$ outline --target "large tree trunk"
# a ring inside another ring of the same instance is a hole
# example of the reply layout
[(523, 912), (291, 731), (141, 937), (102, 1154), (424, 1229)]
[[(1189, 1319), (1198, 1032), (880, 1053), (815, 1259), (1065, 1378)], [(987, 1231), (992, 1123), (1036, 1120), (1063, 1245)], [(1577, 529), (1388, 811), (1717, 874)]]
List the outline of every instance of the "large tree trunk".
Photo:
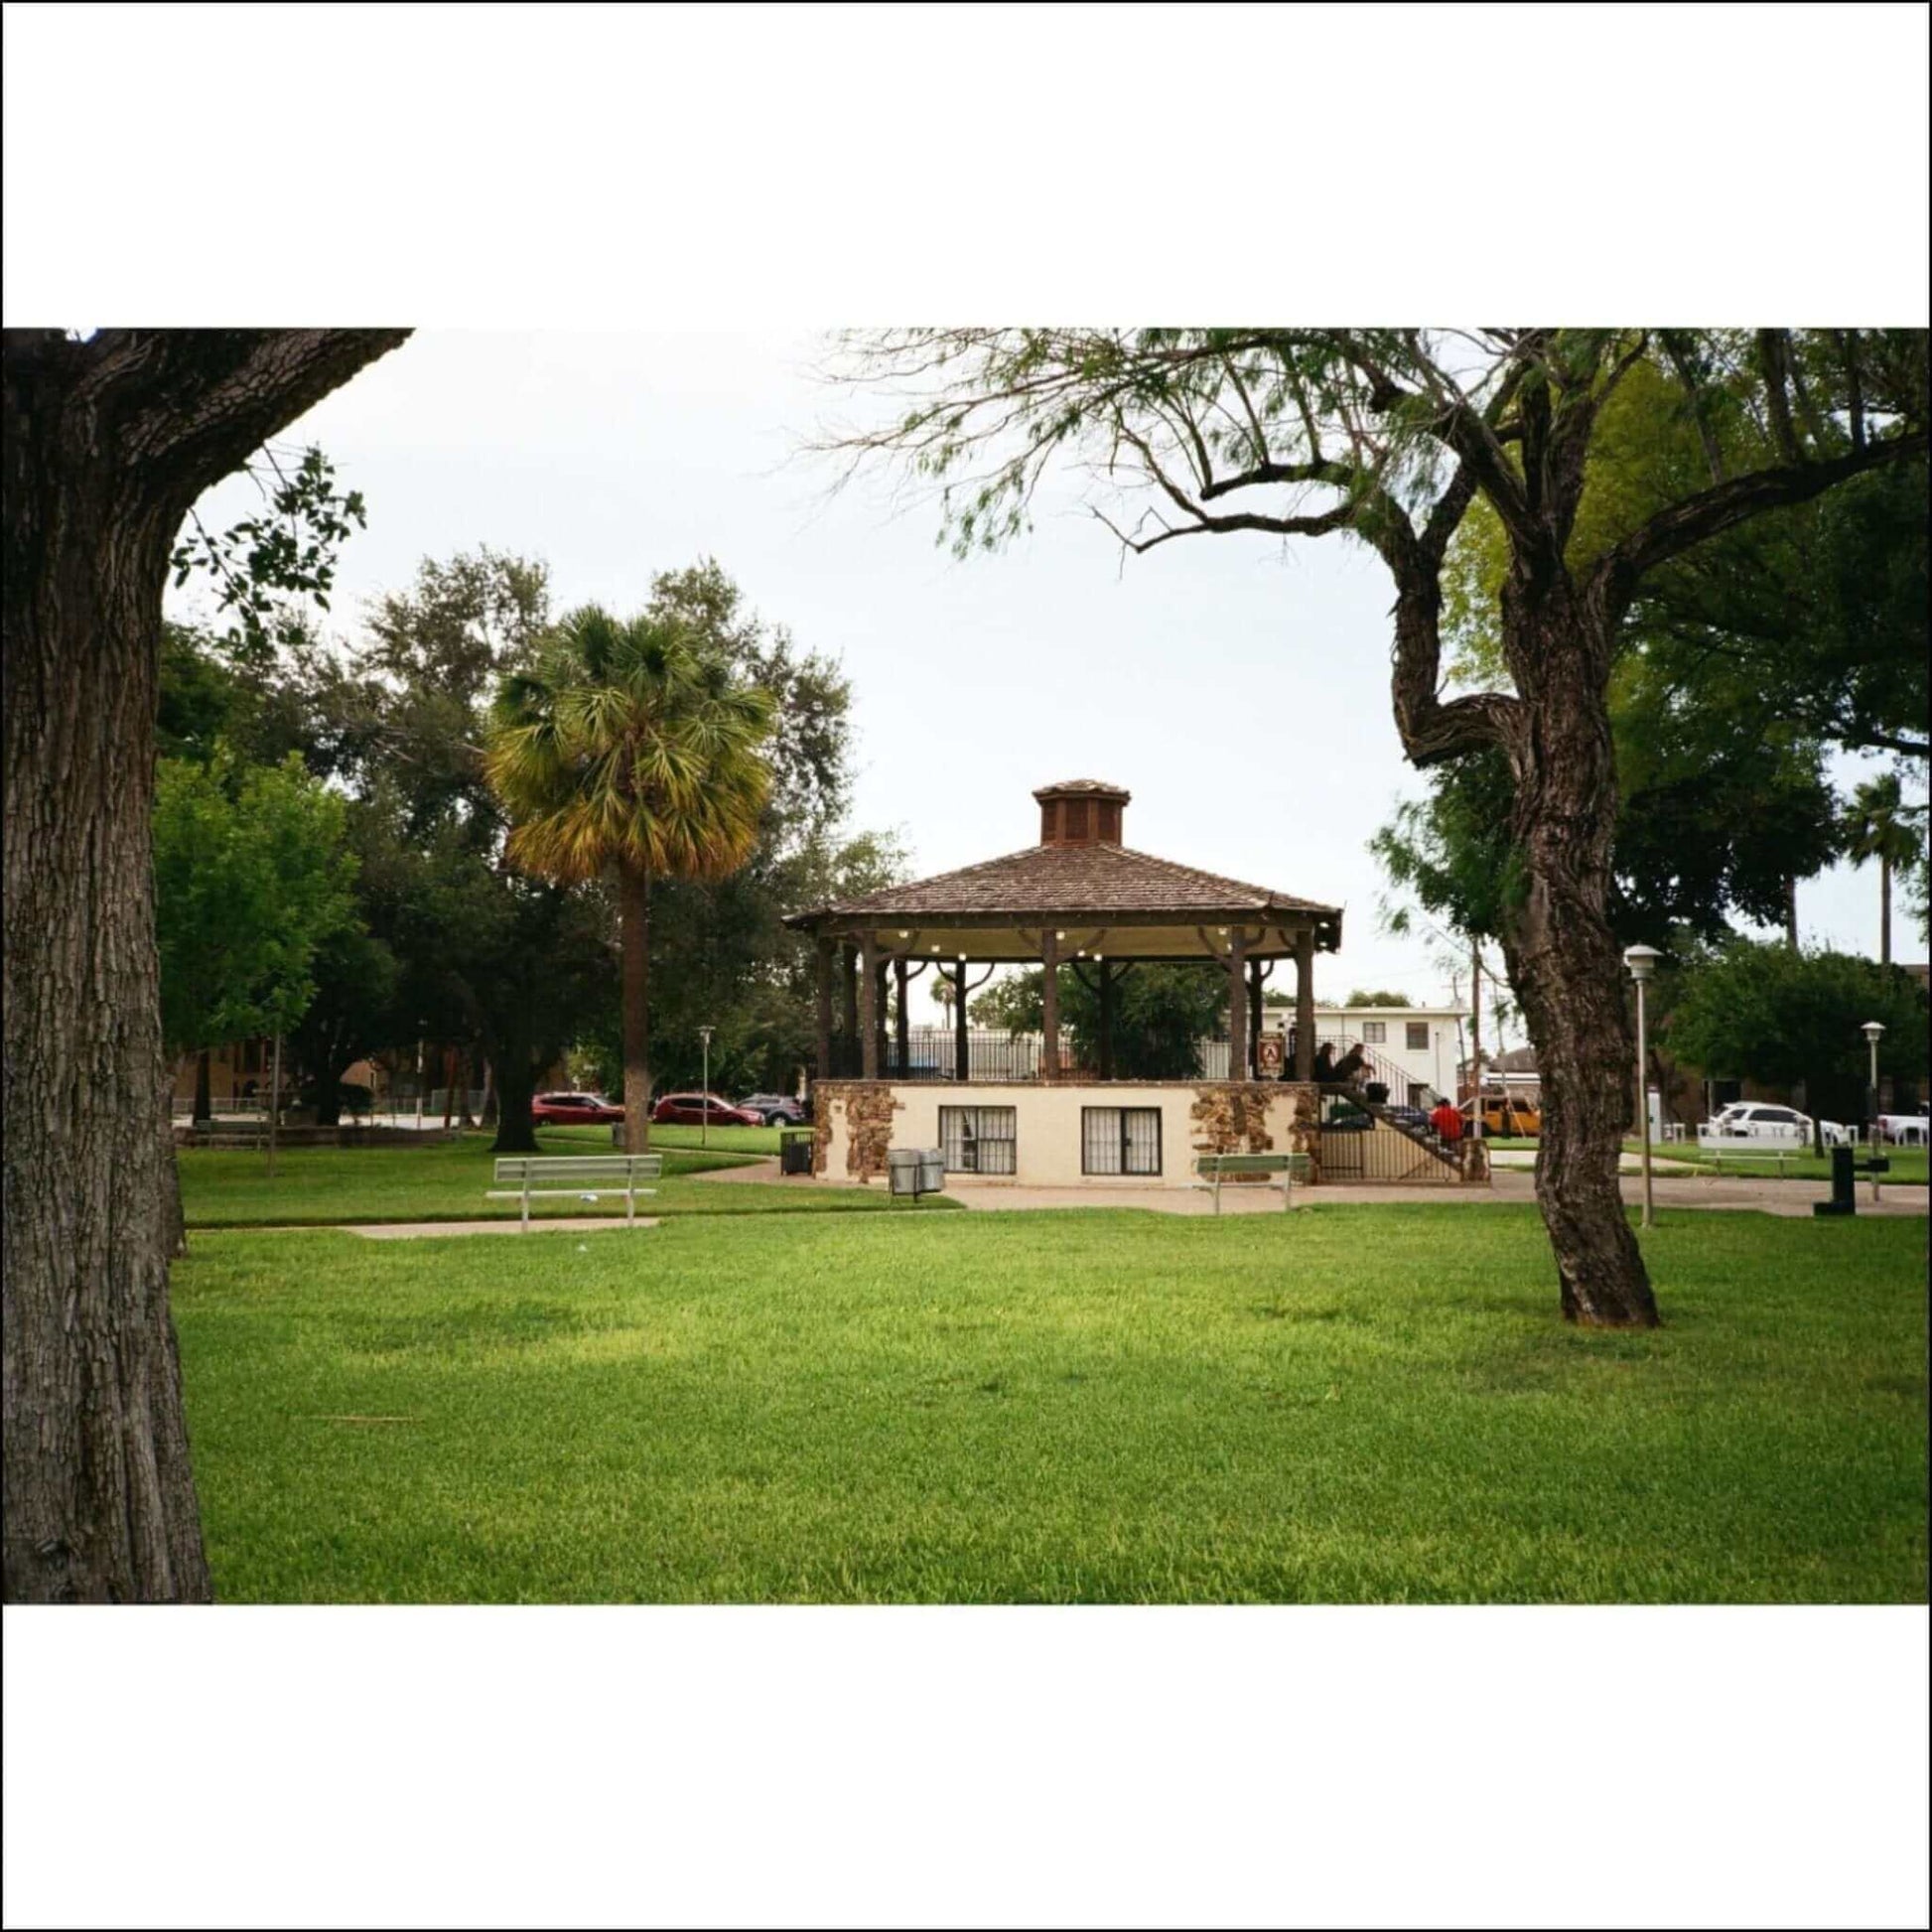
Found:
[(526, 1010), (516, 1012), (501, 1037), (493, 1043), (490, 1060), (496, 1074), (497, 1120), (492, 1152), (496, 1154), (533, 1154), (538, 1151), (531, 1109), (538, 1071), (534, 1064)]
[(204, 1047), (197, 1055), (195, 1092), (193, 1112), (194, 1123), (198, 1126), (207, 1126), (211, 1120), (211, 1056), (209, 1048)]
[(629, 1153), (647, 1152), (651, 1079), (649, 1063), (648, 1004), (649, 881), (646, 873), (626, 869), (620, 879), (623, 1070), (624, 1146)]
[(1530, 614), (1505, 602), (1506, 621), (1529, 630), (1515, 639), (1514, 662), (1536, 666), (1533, 690), (1526, 691), (1524, 729), (1512, 754), (1516, 781), (1511, 830), (1524, 877), (1503, 938), (1509, 970), (1537, 1055), (1543, 1098), (1535, 1189), (1557, 1261), (1563, 1314), (1575, 1323), (1607, 1327), (1655, 1327), (1659, 1312), (1617, 1181), (1622, 1139), (1631, 1119), (1634, 1045), (1624, 1004), (1620, 956), (1606, 916), (1618, 792), (1605, 689), (1609, 651), (1585, 629), (1591, 620), (1559, 590)]
[(392, 332), (106, 332), (83, 344), (45, 331), (6, 333), (4, 360), (4, 1594), (9, 1601), (206, 1600), (211, 1592), (189, 1457), (167, 1273), (179, 1234), (170, 1135), (161, 1132), (156, 1100), (172, 1073), (161, 1039), (149, 828), (161, 604), (172, 543), (186, 510), (205, 487), (400, 336)]

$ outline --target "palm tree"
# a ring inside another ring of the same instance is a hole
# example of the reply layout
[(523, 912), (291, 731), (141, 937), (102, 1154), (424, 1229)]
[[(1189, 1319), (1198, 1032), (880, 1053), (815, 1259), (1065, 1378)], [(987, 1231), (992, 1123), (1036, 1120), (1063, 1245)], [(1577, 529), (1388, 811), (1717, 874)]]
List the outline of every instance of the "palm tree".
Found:
[(771, 727), (773, 703), (766, 691), (739, 683), (725, 662), (704, 652), (680, 624), (646, 616), (622, 621), (594, 605), (573, 613), (545, 639), (533, 664), (502, 679), (493, 709), (484, 768), (512, 823), (506, 856), (529, 872), (566, 882), (614, 876), (621, 907), (624, 1137), (628, 1152), (647, 1147), (650, 1086), (648, 1020), (649, 896), (652, 878), (718, 879), (740, 869), (754, 849), (771, 775), (759, 750)]
[(1859, 785), (1846, 817), (1847, 852), (1855, 861), (1878, 860), (1880, 877), (1880, 964), (1891, 963), (1891, 896), (1893, 869), (1910, 865), (1917, 856), (1919, 839), (1910, 821), (1924, 814), (1925, 807), (1903, 804), (1899, 777), (1893, 772)]

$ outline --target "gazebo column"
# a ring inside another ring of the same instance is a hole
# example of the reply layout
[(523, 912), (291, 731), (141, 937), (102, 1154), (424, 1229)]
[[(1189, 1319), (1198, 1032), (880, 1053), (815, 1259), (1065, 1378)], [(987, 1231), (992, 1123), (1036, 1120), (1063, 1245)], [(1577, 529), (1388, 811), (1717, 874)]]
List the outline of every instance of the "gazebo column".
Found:
[(1059, 1009), (1057, 980), (1058, 944), (1054, 931), (1048, 930), (1041, 934), (1041, 955), (1044, 969), (1042, 987), (1043, 1079), (1048, 1083), (1057, 1082), (1059, 1075)]
[(893, 966), (896, 992), (895, 1031), (898, 1076), (905, 1079), (909, 1059), (909, 1020), (907, 1008), (908, 988), (908, 965), (904, 954), (895, 957)]
[(1112, 1040), (1115, 971), (1111, 962), (1101, 960), (1098, 967), (1097, 997), (1098, 1001), (1098, 1032), (1097, 1050), (1099, 1079), (1110, 1082), (1113, 1077), (1113, 1044)]
[(970, 1047), (967, 1012), (967, 962), (961, 957), (949, 975), (954, 989), (953, 1010), (955, 1064), (954, 1076), (957, 1081), (966, 1082), (970, 1077), (969, 1057)]
[(815, 1031), (816, 1078), (822, 1080), (831, 1078), (834, 1070), (831, 1059), (833, 940), (821, 934), (815, 941)]
[(879, 987), (880, 975), (877, 957), (877, 943), (875, 934), (867, 933), (861, 937), (858, 979), (858, 1032), (861, 1044), (861, 1076), (869, 1082), (880, 1078), (881, 1036)]
[(859, 1019), (859, 996), (858, 949), (855, 943), (847, 941), (842, 948), (842, 1015), (845, 1066), (848, 1077), (860, 1041)]
[(1240, 927), (1231, 928), (1227, 961), (1229, 1000), (1229, 1079), (1242, 1080), (1249, 1076), (1247, 1057), (1248, 1026), (1248, 989), (1246, 983), (1245, 936)]
[(873, 986), (873, 1030), (875, 1036), (876, 1058), (879, 1071), (874, 1077), (880, 1077), (888, 1059), (889, 984), (889, 961), (880, 948), (875, 935), (873, 942), (872, 982)]
[(1313, 974), (1314, 952), (1314, 934), (1311, 927), (1296, 934), (1295, 955), (1297, 971), (1296, 1007), (1296, 1080), (1307, 1083), (1313, 1081), (1315, 1051)]
[(1264, 1010), (1263, 1001), (1264, 965), (1259, 958), (1249, 961), (1248, 972), (1248, 1000), (1249, 1077), (1257, 1077), (1259, 1072), (1259, 1041), (1263, 1029)]

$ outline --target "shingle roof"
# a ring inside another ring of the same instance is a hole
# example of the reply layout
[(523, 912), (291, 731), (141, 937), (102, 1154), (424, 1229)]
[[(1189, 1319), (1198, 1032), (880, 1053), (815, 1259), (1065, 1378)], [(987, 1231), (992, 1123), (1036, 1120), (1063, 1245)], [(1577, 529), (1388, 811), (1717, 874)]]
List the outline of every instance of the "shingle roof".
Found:
[(786, 923), (809, 923), (824, 915), (931, 920), (952, 916), (1007, 915), (1024, 919), (1046, 913), (1170, 916), (1293, 912), (1338, 918), (1340, 909), (1267, 888), (1220, 877), (1119, 845), (1104, 843), (1035, 846), (959, 870), (792, 914)]
[(1059, 794), (1101, 794), (1131, 801), (1131, 793), (1124, 787), (1103, 781), (1087, 778), (1075, 778), (1039, 787), (1033, 794), (1037, 801)]

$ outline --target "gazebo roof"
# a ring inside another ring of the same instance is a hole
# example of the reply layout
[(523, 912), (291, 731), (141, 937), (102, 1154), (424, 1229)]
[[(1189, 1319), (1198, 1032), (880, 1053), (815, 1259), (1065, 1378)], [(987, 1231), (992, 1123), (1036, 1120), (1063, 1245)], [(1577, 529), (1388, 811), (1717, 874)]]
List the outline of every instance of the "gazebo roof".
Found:
[[(1105, 930), (1106, 940), (1082, 932), (1077, 943), (1104, 948), (1111, 956), (1211, 956), (1223, 949), (1196, 929), (1241, 926), (1253, 956), (1292, 951), (1295, 934), (1312, 930), (1317, 950), (1334, 951), (1340, 942), (1341, 908), (1265, 887), (1206, 872), (1097, 837), (1043, 843), (937, 876), (793, 912), (786, 925), (832, 933), (891, 927), (921, 950), (993, 957), (1003, 932), (1017, 950), (1033, 952), (1025, 928), (1072, 924)], [(1045, 787), (1035, 795), (1044, 800), (1082, 792), (1126, 799), (1123, 789), (1088, 778)]]
[(827, 914), (852, 921), (996, 915), (1015, 917), (1072, 914), (1084, 917), (1152, 914), (1203, 919), (1225, 915), (1257, 920), (1288, 912), (1302, 925), (1311, 914), (1339, 921), (1340, 909), (1260, 886), (1225, 878), (1122, 846), (1091, 844), (1030, 847), (993, 860), (791, 915), (787, 923), (808, 924)]

